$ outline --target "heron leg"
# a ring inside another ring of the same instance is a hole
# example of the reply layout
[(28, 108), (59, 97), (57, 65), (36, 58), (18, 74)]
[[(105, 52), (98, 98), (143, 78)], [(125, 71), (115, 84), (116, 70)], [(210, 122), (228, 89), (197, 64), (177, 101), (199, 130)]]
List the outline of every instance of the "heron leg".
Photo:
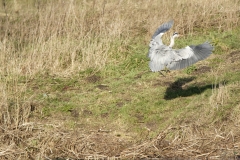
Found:
[[(163, 70), (162, 70), (158, 72), (163, 76), (166, 77), (166, 75), (167, 74), (170, 73), (170, 70), (165, 66)], [(166, 73), (165, 75), (161, 72), (164, 71)]]
[(159, 72), (162, 76), (166, 77), (166, 75), (164, 75), (160, 70)]
[(166, 66), (165, 69), (164, 69), (166, 73), (170, 73), (170, 71)]
[(166, 73), (170, 73), (170, 71), (165, 65), (164, 70)]

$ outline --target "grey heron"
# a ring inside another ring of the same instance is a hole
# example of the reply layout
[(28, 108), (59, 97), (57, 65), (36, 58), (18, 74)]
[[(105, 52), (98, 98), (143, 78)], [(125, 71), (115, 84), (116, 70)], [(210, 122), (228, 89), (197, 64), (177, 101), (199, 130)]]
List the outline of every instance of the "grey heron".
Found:
[(150, 59), (149, 66), (152, 72), (157, 72), (165, 69), (170, 70), (175, 70), (182, 69), (193, 64), (210, 56), (213, 50), (213, 46), (209, 43), (207, 42), (197, 45), (191, 45), (181, 49), (172, 49), (172, 48), (174, 44), (174, 38), (178, 37), (178, 33), (175, 32), (171, 38), (171, 42), (169, 46), (164, 45), (161, 38), (164, 34), (166, 32), (173, 26), (173, 20), (170, 21), (163, 24), (157, 29), (153, 35), (149, 45), (149, 49), (148, 56)]

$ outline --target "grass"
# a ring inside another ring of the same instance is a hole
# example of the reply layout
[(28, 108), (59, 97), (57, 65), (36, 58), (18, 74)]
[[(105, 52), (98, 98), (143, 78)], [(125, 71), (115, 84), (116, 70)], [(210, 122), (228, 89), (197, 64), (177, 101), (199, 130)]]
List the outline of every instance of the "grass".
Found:
[[(3, 1), (0, 7), (1, 34), (0, 51), (0, 95), (1, 133), (0, 158), (5, 159), (24, 158), (22, 159), (69, 158), (75, 159), (84, 158), (90, 158), (95, 159), (119, 156), (124, 159), (148, 157), (161, 157), (210, 158), (215, 156), (226, 158), (239, 155), (239, 96), (240, 92), (239, 83), (239, 45), (240, 39), (238, 5), (238, 1), (218, 1), (208, 2), (204, 0), (190, 2), (182, 0), (175, 3), (155, 0), (150, 2), (130, 1), (56, 1), (13, 1)], [(168, 43), (171, 32), (177, 31), (184, 36), (176, 40), (176, 48), (181, 48), (187, 45), (198, 44), (208, 41), (215, 45), (214, 53), (207, 59), (185, 69), (163, 74), (149, 72), (147, 54), (149, 41), (152, 34), (158, 26), (170, 19), (174, 19), (175, 24), (172, 30), (164, 36), (164, 43)], [(221, 155), (222, 150), (226, 151), (226, 155)], [(166, 147), (164, 142), (170, 142)], [(218, 147), (224, 144), (229, 146)], [(159, 6), (164, 9), (159, 10)]]

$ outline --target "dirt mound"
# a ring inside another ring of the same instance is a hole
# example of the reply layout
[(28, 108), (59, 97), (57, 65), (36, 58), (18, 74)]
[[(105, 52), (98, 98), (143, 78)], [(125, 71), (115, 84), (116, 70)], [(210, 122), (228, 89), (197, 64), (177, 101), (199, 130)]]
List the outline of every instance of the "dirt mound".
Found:
[(211, 67), (207, 66), (201, 66), (192, 73), (196, 75), (206, 73), (211, 71)]
[(234, 51), (229, 54), (227, 58), (229, 59), (231, 63), (239, 62), (240, 58), (240, 50), (236, 50), (238, 51)]

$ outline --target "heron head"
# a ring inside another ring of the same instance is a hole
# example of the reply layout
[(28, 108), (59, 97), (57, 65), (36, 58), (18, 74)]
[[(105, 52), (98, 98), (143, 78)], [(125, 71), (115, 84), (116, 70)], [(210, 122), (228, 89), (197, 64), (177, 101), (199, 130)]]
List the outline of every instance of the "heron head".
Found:
[(163, 33), (161, 33), (160, 32), (159, 37), (161, 37), (165, 34)]
[(175, 31), (172, 37), (175, 38), (181, 36), (176, 32)]

